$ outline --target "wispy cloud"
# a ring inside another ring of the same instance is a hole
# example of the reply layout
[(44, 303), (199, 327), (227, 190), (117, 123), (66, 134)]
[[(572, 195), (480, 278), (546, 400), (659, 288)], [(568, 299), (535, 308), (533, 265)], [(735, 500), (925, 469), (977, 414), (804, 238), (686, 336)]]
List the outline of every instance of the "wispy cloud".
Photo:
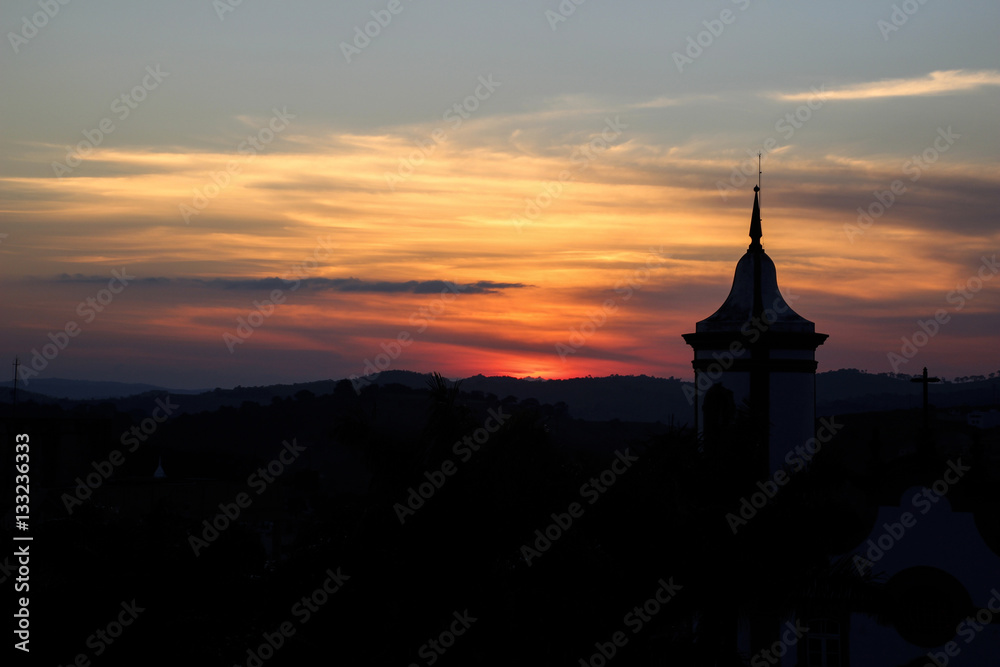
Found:
[[(519, 289), (533, 286), (522, 283), (500, 282), (481, 280), (470, 283), (459, 283), (444, 280), (372, 281), (352, 277), (344, 278), (325, 278), (319, 277), (298, 279), (273, 277), (261, 278), (183, 278), (147, 277), (134, 281), (141, 284), (162, 285), (192, 284), (229, 290), (260, 290), (283, 289), (295, 284), (295, 289), (309, 289), (350, 293), (387, 293), (432, 294), (448, 291), (469, 294), (494, 294), (507, 289)], [(93, 283), (107, 282), (108, 276), (61, 273), (55, 277), (56, 282)]]
[[(940, 95), (970, 91), (989, 86), (1000, 86), (1000, 71), (992, 70), (969, 71), (965, 70), (944, 70), (932, 72), (925, 76), (908, 78), (888, 79), (880, 81), (855, 84), (824, 91), (824, 95), (827, 100), (854, 100), (896, 97), (911, 97)], [(814, 91), (792, 93), (780, 93), (775, 95), (779, 100), (798, 101), (807, 100), (816, 95)]]
[(655, 98), (630, 104), (626, 107), (632, 109), (656, 109), (679, 106), (686, 104), (718, 100), (720, 96), (713, 94), (690, 94), (681, 96), (659, 96)]
[(258, 289), (262, 290), (286, 287), (290, 284), (298, 284), (301, 288), (340, 292), (436, 294), (446, 291), (470, 294), (493, 294), (505, 289), (513, 289), (530, 287), (522, 283), (508, 283), (483, 280), (472, 283), (458, 283), (442, 280), (410, 281), (368, 281), (352, 277), (346, 278), (305, 278), (300, 281), (274, 277), (258, 279), (214, 279), (204, 282), (210, 286), (228, 289)]

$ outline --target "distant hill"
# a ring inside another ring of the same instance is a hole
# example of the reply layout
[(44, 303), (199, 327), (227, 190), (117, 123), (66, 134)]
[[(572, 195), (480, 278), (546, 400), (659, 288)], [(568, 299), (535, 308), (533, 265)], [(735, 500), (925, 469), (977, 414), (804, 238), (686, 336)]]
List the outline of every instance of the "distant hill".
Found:
[[(510, 377), (476, 375), (462, 380), (462, 391), (496, 396), (498, 401), (513, 397), (519, 400), (533, 399), (543, 404), (565, 404), (570, 415), (576, 418), (595, 421), (618, 420), (636, 422), (690, 423), (693, 419), (693, 409), (684, 392), (684, 386), (691, 384), (678, 378), (659, 378), (645, 375), (574, 378), (561, 380), (522, 379)], [(197, 413), (250, 402), (268, 404), (276, 397), (287, 398), (304, 391), (319, 395), (333, 392), (338, 382), (334, 380), (201, 391), (168, 389), (145, 384), (38, 379), (31, 382), (30, 390), (38, 394), (76, 401), (94, 401), (113, 400), (121, 411), (149, 411), (157, 397), (168, 393), (180, 407), (179, 412)], [(844, 369), (817, 374), (817, 414), (845, 414), (918, 408), (921, 404), (921, 387), (902, 376), (869, 374), (855, 369)], [(931, 403), (941, 408), (997, 406), (1000, 395), (1000, 378), (958, 383), (944, 382), (931, 386)], [(370, 381), (380, 385), (397, 384), (416, 389), (426, 389), (429, 374), (390, 369)], [(28, 400), (28, 394), (19, 388), (19, 401)], [(1, 384), (9, 389), (11, 382)]]
[[(886, 374), (870, 374), (854, 369), (842, 369), (817, 374), (817, 409), (819, 414), (842, 414), (915, 408), (922, 406), (922, 389), (920, 384), (911, 382), (908, 376), (894, 376)], [(930, 386), (929, 397), (931, 404), (941, 408), (950, 408), (964, 406), (997, 406), (1000, 398), (1000, 377), (976, 381), (935, 383)]]
[[(533, 398), (542, 403), (567, 403), (571, 416), (596, 421), (618, 419), (629, 421), (668, 422), (672, 417), (678, 424), (693, 421), (693, 408), (687, 399), (683, 387), (692, 383), (676, 378), (658, 378), (644, 375), (577, 378), (564, 380), (527, 380), (508, 377), (489, 377), (478, 375), (462, 380), (462, 390), (495, 394), (499, 397)], [(921, 387), (906, 377), (871, 374), (854, 369), (843, 369), (817, 374), (817, 413), (821, 415), (918, 408), (922, 405)], [(931, 403), (941, 408), (996, 405), (1000, 396), (1000, 378), (958, 383), (946, 382), (931, 385)], [(425, 386), (425, 375), (404, 371), (386, 371), (377, 378), (379, 384), (397, 383), (416, 388)]]
[[(33, 379), (25, 386), (24, 382), (19, 382), (18, 390), (19, 394), (26, 389), (34, 393), (60, 399), (81, 400), (93, 400), (122, 398), (151, 391), (166, 392), (181, 394), (194, 394), (201, 393), (207, 390), (183, 390), (163, 388), (155, 385), (139, 383), (125, 383), (109, 381), (87, 381), (53, 378), (49, 379)], [(0, 388), (13, 388), (13, 381), (0, 382)]]

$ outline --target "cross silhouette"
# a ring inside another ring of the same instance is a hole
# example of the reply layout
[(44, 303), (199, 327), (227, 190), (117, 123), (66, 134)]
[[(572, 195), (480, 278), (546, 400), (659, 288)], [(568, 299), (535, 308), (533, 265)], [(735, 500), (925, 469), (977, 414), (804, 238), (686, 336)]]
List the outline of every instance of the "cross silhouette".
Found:
[(929, 408), (928, 387), (930, 383), (941, 382), (940, 378), (934, 377), (928, 377), (928, 369), (924, 366), (922, 375), (911, 378), (910, 382), (922, 383), (923, 387), (923, 418), (925, 433), (929, 425)]

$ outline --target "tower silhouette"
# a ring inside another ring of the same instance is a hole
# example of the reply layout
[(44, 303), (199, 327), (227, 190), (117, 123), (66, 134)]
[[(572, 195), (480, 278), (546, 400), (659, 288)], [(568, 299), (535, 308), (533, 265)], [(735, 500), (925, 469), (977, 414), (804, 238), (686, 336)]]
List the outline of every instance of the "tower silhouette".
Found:
[(815, 434), (815, 351), (829, 336), (815, 332), (815, 325), (792, 310), (778, 289), (775, 264), (761, 246), (762, 228), (759, 201), (760, 186), (756, 186), (749, 233), (752, 242), (737, 264), (731, 290), (726, 300), (716, 312), (696, 324), (694, 333), (683, 334), (683, 338), (694, 350), (695, 383), (689, 397), (693, 400), (696, 428), (700, 436), (733, 430), (733, 424), (707, 424), (728, 412), (714, 409), (713, 400), (706, 401), (710, 391), (719, 385), (729, 391), (743, 418), (736, 442), (728, 443), (752, 459), (756, 474), (766, 474), (783, 467), (788, 453), (808, 444)]

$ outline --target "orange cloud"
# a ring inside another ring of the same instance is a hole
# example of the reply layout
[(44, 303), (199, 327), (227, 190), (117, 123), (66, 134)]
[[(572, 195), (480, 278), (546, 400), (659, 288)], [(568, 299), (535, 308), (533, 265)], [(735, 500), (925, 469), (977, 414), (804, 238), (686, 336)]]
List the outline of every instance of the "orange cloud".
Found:
[[(823, 91), (821, 96), (825, 100), (849, 100), (872, 99), (892, 97), (910, 97), (938, 95), (972, 91), (985, 87), (1000, 86), (1000, 71), (992, 70), (944, 70), (932, 72), (922, 77), (888, 79), (875, 82), (861, 83)], [(805, 101), (816, 97), (814, 90), (809, 92), (776, 94), (777, 99), (791, 101)]]

